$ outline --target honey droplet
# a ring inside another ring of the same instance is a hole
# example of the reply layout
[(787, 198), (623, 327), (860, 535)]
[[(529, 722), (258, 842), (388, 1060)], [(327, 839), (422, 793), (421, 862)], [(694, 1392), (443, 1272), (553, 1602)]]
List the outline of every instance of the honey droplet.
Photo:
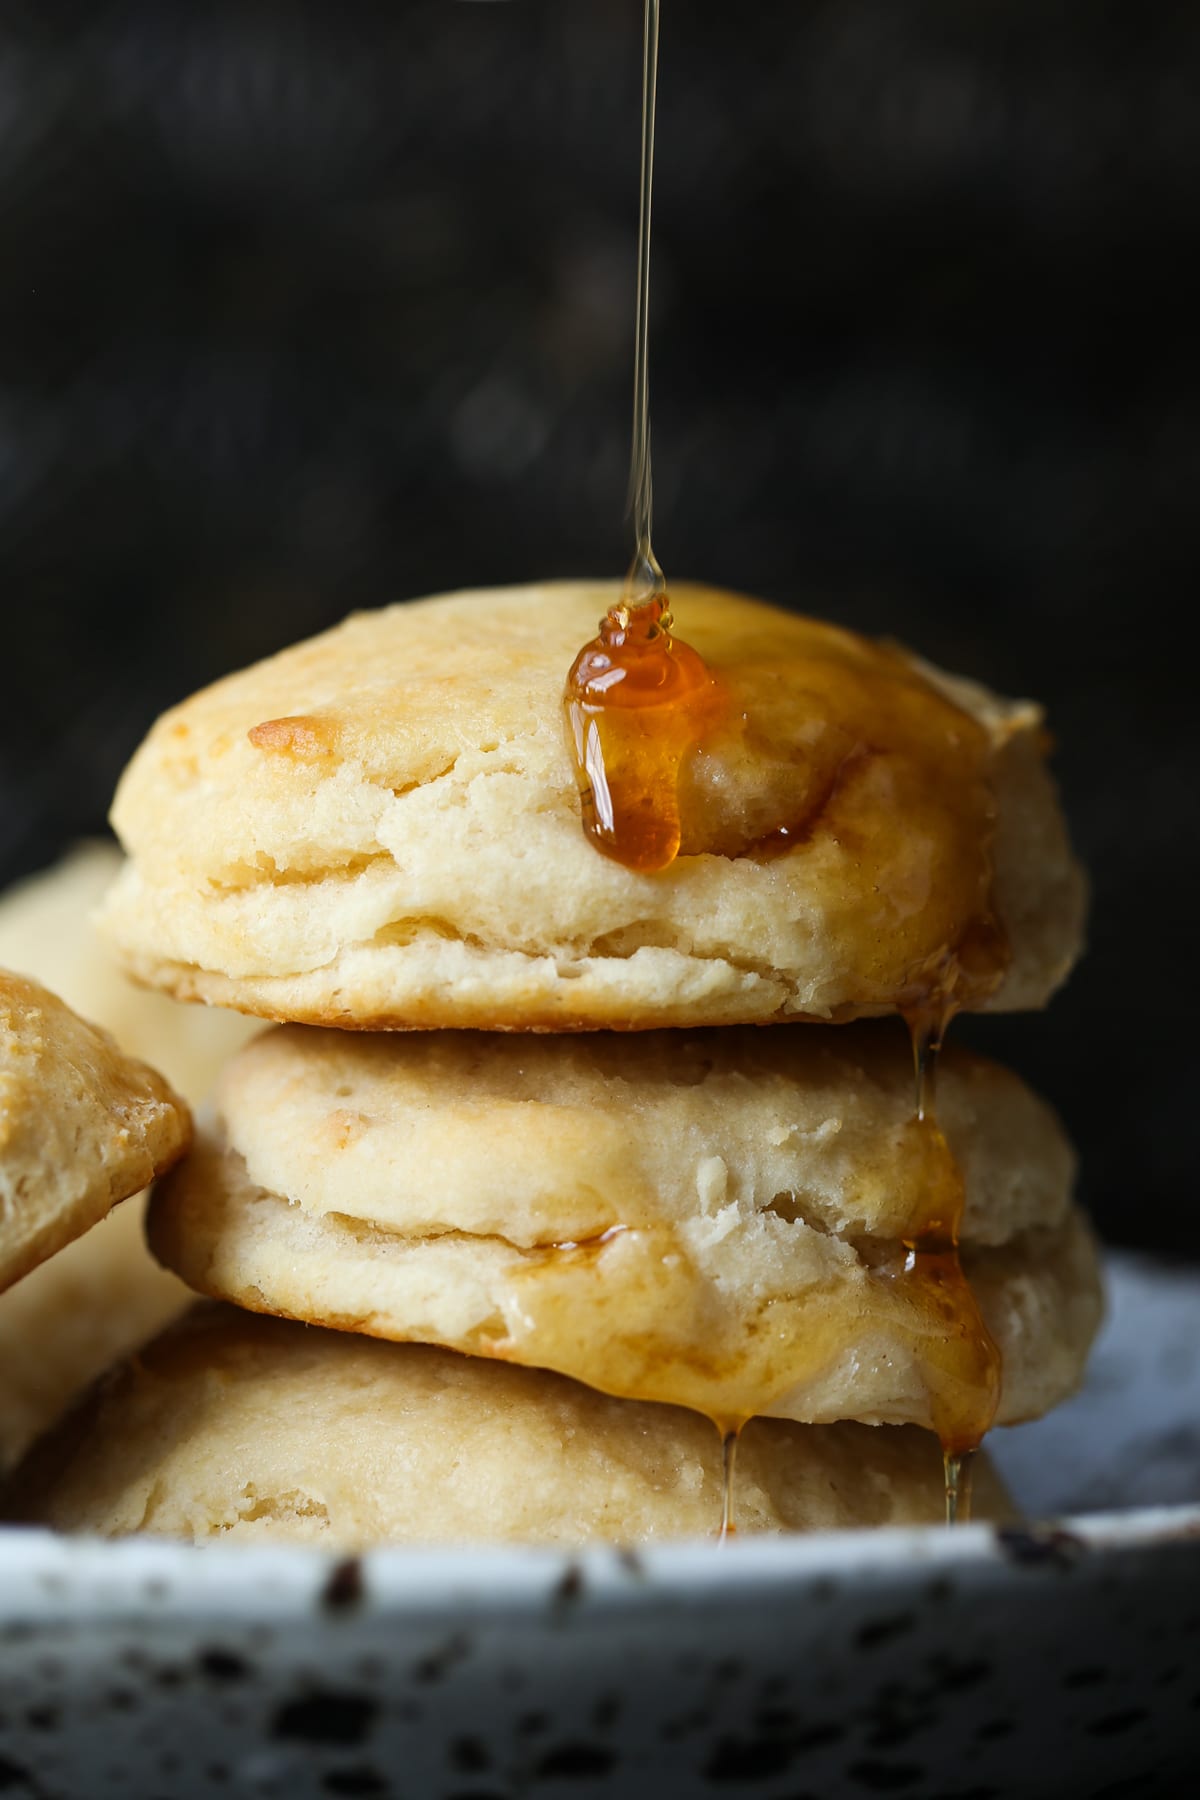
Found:
[(598, 637), (583, 648), (570, 669), (564, 698), (569, 738), (580, 789), (584, 832), (599, 851), (628, 867), (645, 873), (664, 869), (674, 860), (682, 841), (678, 778), (684, 760), (720, 714), (720, 690), (698, 652), (673, 637), (666, 596), (613, 607), (602, 621)]
[(950, 1526), (970, 1522), (971, 1512), (972, 1476), (975, 1451), (960, 1454), (944, 1453), (946, 1524)]
[(1000, 1397), (1001, 1359), (961, 1266), (959, 1239), (965, 1196), (962, 1174), (935, 1117), (937, 1056), (954, 1003), (945, 1001), (916, 1010), (909, 1018), (916, 1077), (915, 1114), (910, 1127), (923, 1175), (921, 1215), (913, 1220), (903, 1240), (907, 1252), (903, 1277), (934, 1330), (924, 1354), (931, 1420), (944, 1452), (947, 1524), (967, 1521), (970, 1511), (970, 1460), (994, 1420)]
[(731, 1540), (737, 1533), (735, 1502), (735, 1486), (737, 1451), (741, 1426), (720, 1427), (722, 1447), (722, 1516), (717, 1541), (723, 1544)]

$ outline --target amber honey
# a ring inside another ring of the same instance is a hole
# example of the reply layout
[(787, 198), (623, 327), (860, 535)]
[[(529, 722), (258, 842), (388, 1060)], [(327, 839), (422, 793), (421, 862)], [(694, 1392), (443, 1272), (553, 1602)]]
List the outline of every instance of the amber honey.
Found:
[(737, 1451), (741, 1426), (723, 1430), (718, 1426), (721, 1435), (722, 1453), (722, 1513), (718, 1536), (720, 1542), (725, 1543), (737, 1535), (735, 1512), (735, 1484)]
[[(664, 626), (660, 600), (646, 619), (614, 607), (603, 635), (576, 658), (566, 703), (582, 778), (590, 791), (616, 767), (623, 779), (607, 786), (613, 821), (623, 827), (625, 843), (599, 846), (643, 869), (677, 840), (679, 858), (712, 857), (759, 864), (794, 891), (797, 916), (810, 917), (838, 972), (836, 1007), (813, 1012), (824, 1019), (903, 1010), (978, 1008), (1003, 980), (1010, 953), (993, 908), (994, 745), (990, 730), (901, 652), (818, 621), (684, 584), (673, 596), (687, 627), (688, 649)], [(636, 822), (639, 855), (631, 854)]]
[(928, 1244), (876, 1246), (870, 1263), (861, 1258), (826, 1284), (812, 1283), (803, 1292), (770, 1294), (748, 1308), (744, 1293), (726, 1303), (704, 1271), (696, 1266), (684, 1232), (667, 1223), (617, 1227), (586, 1243), (529, 1250), (512, 1276), (508, 1336), (485, 1347), (492, 1354), (541, 1363), (618, 1396), (685, 1405), (708, 1416), (725, 1438), (751, 1417), (794, 1405), (802, 1417), (812, 1401), (820, 1417), (821, 1384), (829, 1373), (857, 1357), (861, 1345), (885, 1335), (911, 1343), (927, 1385), (929, 1420), (950, 1455), (972, 1450), (992, 1420), (996, 1398), (996, 1358), (952, 1249)]
[(643, 1217), (627, 1218), (589, 1239), (529, 1249), (512, 1278), (509, 1334), (487, 1352), (546, 1365), (619, 1396), (691, 1406), (711, 1419), (725, 1446), (725, 1499), (721, 1536), (728, 1537), (734, 1525), (734, 1449), (739, 1428), (754, 1415), (778, 1412), (829, 1419), (823, 1386), (839, 1371), (837, 1390), (865, 1347), (884, 1339), (908, 1344), (926, 1392), (926, 1421), (940, 1440), (945, 1455), (948, 1517), (967, 1516), (969, 1459), (993, 1421), (999, 1396), (1000, 1360), (962, 1269), (958, 1249), (964, 1199), (961, 1173), (934, 1116), (936, 1039), (915, 1027), (917, 1079), (913, 1116), (889, 1142), (895, 1194), (908, 1214), (886, 1237), (847, 1244), (847, 1260), (824, 1281), (811, 1279), (802, 1291), (775, 1290), (752, 1300), (743, 1289), (726, 1299), (693, 1254), (685, 1226)]
[(635, 527), (635, 549), (622, 600), (600, 623), (598, 637), (583, 648), (569, 671), (564, 697), (570, 746), (575, 762), (585, 834), (600, 852), (640, 872), (655, 872), (669, 866), (682, 847), (677, 783), (685, 759), (700, 741), (719, 710), (717, 687), (696, 650), (674, 638), (664, 579), (651, 542), (653, 502), (649, 401), (649, 274), (659, 27), (659, 0), (646, 0), (638, 275), (630, 497)]
[(650, 873), (669, 866), (680, 849), (679, 775), (686, 756), (699, 743), (719, 710), (719, 690), (699, 654), (672, 637), (665, 598), (613, 608), (601, 623), (598, 637), (583, 649), (570, 671), (565, 696), (570, 737), (579, 773), (584, 831), (598, 850), (633, 869)]

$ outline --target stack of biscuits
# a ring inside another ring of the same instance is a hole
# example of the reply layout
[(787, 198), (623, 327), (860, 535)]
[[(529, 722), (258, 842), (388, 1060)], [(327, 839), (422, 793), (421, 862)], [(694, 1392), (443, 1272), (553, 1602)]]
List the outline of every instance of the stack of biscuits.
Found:
[[(123, 778), (112, 817), (127, 858), (100, 921), (124, 968), (145, 986), (273, 1022), (225, 1064), (188, 1155), (156, 1184), (146, 1223), (151, 1250), (204, 1300), (112, 1373), (27, 1455), (8, 1485), (6, 1513), (72, 1530), (282, 1538), (353, 1548), (389, 1541), (628, 1541), (716, 1532), (722, 1518), (722, 1442), (738, 1432), (737, 1528), (764, 1531), (941, 1519), (947, 1419), (1010, 1423), (1044, 1414), (1077, 1386), (1100, 1313), (1097, 1250), (1071, 1195), (1074, 1157), (1054, 1114), (1008, 1071), (952, 1045), (940, 1059), (937, 1130), (916, 1121), (909, 1023), (922, 1009), (1041, 1007), (1078, 954), (1084, 893), (1044, 762), (1040, 716), (843, 631), (702, 588), (675, 591), (676, 616), (733, 703), (680, 772), (681, 854), (650, 875), (601, 854), (585, 837), (561, 708), (565, 670), (617, 593), (598, 583), (440, 596), (362, 616), (198, 694), (159, 720)], [(958, 1195), (935, 1258), (922, 1258), (934, 1186)], [(985, 1468), (976, 1501), (985, 1514), (1003, 1503)]]

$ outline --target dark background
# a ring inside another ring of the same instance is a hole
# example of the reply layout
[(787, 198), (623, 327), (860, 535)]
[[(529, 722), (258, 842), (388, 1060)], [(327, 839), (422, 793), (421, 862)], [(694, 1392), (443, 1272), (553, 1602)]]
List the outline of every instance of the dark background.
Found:
[[(102, 821), (116, 774), (157, 711), (208, 679), (366, 605), (455, 585), (624, 569), (641, 23), (639, 0), (432, 1), (0, 2), (0, 880), (34, 868)], [(1084, 1193), (1111, 1239), (1197, 1253), (1190, 999), (1197, 878), (1191, 619), (1199, 570), (1200, 6), (1142, 0), (666, 0), (656, 215), (653, 372), (659, 552), (668, 572), (739, 586), (907, 640), (940, 663), (1048, 702), (1068, 809), (1095, 882), (1091, 956), (1046, 1017), (968, 1023), (969, 1034), (1013, 1060), (1060, 1105), (1085, 1152)]]

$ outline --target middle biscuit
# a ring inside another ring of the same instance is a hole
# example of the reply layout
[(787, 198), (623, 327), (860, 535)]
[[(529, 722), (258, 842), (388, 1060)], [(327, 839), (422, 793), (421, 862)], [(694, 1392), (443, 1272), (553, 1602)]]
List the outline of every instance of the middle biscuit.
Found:
[[(156, 1255), (199, 1291), (254, 1309), (396, 1340), (416, 1340), (560, 1371), (610, 1393), (682, 1404), (725, 1421), (764, 1413), (809, 1422), (931, 1423), (935, 1384), (964, 1378), (955, 1335), (966, 1328), (931, 1303), (904, 1250), (946, 1151), (914, 1126), (912, 1066), (903, 1029), (871, 1024), (825, 1032), (736, 1030), (544, 1039), (468, 1032), (363, 1038), (293, 1026), (267, 1032), (231, 1060), (215, 1091), (216, 1127), (153, 1197), (147, 1230)], [(1011, 1074), (964, 1051), (945, 1056), (939, 1086), (940, 1117), (963, 1179), (962, 1262), (1003, 1363), (1000, 1422), (1040, 1415), (1076, 1386), (1101, 1311), (1095, 1245), (1071, 1199), (1073, 1154), (1053, 1113)]]

